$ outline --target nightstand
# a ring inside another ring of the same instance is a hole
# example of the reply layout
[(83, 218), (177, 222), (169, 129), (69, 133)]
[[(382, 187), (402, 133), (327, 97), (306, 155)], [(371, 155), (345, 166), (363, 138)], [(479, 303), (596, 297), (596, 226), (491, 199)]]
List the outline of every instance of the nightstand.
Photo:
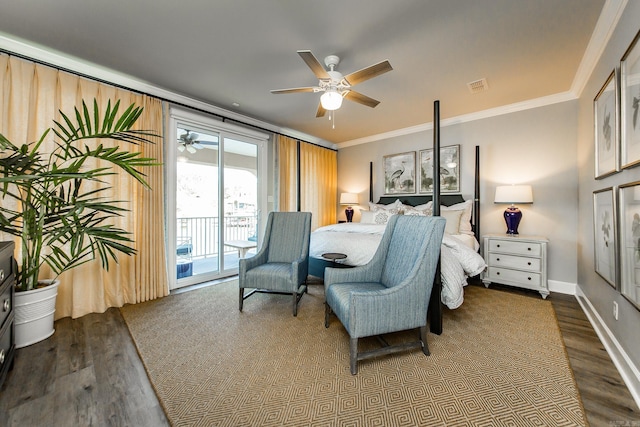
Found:
[(538, 291), (544, 300), (549, 294), (547, 275), (547, 249), (548, 239), (538, 236), (511, 235), (501, 234), (489, 234), (484, 236), (484, 252), (485, 260), (488, 266), (484, 273), (482, 279), (486, 287), (493, 282)]

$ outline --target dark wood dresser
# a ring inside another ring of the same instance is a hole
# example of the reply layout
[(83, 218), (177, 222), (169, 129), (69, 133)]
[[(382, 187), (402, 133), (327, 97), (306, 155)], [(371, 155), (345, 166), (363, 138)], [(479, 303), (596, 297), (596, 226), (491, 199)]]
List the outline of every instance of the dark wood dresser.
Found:
[(13, 368), (14, 355), (15, 351), (14, 320), (14, 310), (13, 308), (15, 287), (15, 281), (14, 244), (13, 242), (0, 242), (0, 387), (3, 383), (9, 370)]

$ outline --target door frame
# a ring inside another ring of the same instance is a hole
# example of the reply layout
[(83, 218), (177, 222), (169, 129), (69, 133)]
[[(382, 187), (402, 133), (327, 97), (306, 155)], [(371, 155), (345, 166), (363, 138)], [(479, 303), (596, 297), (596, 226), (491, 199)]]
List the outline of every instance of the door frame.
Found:
[[(220, 200), (224, 188), (224, 139), (231, 136), (256, 145), (257, 149), (257, 188), (258, 202), (257, 223), (258, 249), (261, 245), (263, 222), (266, 217), (268, 193), (267, 154), (268, 134), (224, 122), (211, 115), (196, 112), (177, 106), (171, 105), (169, 111), (166, 127), (168, 131), (164, 149), (165, 161), (165, 193), (166, 235), (167, 271), (170, 290), (217, 279), (237, 274), (237, 268), (223, 271), (218, 270), (215, 274), (200, 275), (182, 278), (178, 285), (176, 257), (177, 236), (176, 223), (176, 198), (177, 184), (176, 179), (177, 169), (176, 164), (178, 155), (175, 143), (172, 139), (177, 132), (178, 122), (219, 134), (218, 183), (219, 181), (218, 196)], [(218, 215), (224, 215), (224, 204), (218, 203)]]

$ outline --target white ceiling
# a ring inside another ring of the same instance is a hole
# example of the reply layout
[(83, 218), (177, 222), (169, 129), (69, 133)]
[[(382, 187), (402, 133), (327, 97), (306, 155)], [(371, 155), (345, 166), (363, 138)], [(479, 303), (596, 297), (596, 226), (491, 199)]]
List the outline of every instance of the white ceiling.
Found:
[[(603, 40), (597, 33), (598, 17), (614, 14), (626, 1), (620, 0), (556, 0), (216, 0), (108, 0), (48, 0), (37, 2), (24, 0), (3, 3), (0, 18), (0, 33), (14, 40), (26, 40), (55, 51), (133, 77), (153, 87), (159, 87), (249, 117), (309, 135), (313, 139), (343, 144), (432, 122), (434, 100), (439, 100), (442, 120), (541, 98), (576, 92), (590, 52), (598, 49), (590, 39)], [(375, 109), (347, 101), (337, 113), (334, 130), (328, 118), (314, 118), (320, 94), (307, 93), (274, 95), (269, 90), (317, 85), (317, 79), (295, 51), (310, 49), (320, 61), (331, 53), (342, 58), (337, 70), (346, 74), (387, 59), (395, 70), (359, 84), (354, 89), (381, 102)], [(472, 95), (466, 84), (486, 77), (490, 90)]]

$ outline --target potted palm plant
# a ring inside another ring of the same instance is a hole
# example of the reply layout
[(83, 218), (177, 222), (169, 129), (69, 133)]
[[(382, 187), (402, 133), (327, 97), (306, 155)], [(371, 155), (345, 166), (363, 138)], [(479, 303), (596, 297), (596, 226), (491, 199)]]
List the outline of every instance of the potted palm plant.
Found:
[[(143, 110), (133, 104), (120, 114), (120, 101), (112, 106), (110, 101), (102, 115), (95, 99), (92, 112), (83, 101), (81, 109), (76, 108), (74, 117), (60, 112), (61, 119), (43, 133), (39, 141), (15, 145), (0, 133), (0, 232), (18, 239), (20, 247), (16, 275), (15, 312), (16, 347), (24, 347), (53, 335), (53, 323), (59, 274), (99, 257), (103, 268), (108, 269), (110, 260), (117, 262), (117, 253), (131, 255), (135, 253), (130, 232), (114, 226), (112, 220), (127, 210), (122, 201), (109, 199), (106, 194), (110, 187), (104, 178), (119, 172), (128, 174), (145, 187), (149, 187), (141, 168), (156, 165), (155, 159), (142, 157), (140, 153), (124, 151), (117, 147), (106, 147), (97, 141), (104, 139), (110, 139), (136, 145), (151, 142), (156, 135), (149, 131), (132, 129)], [(45, 264), (49, 266), (53, 277), (41, 281), (40, 272)], [(45, 148), (45, 140), (53, 130), (53, 147)], [(29, 299), (40, 301), (45, 305), (37, 309)], [(34, 323), (26, 317), (31, 314), (38, 318)]]

